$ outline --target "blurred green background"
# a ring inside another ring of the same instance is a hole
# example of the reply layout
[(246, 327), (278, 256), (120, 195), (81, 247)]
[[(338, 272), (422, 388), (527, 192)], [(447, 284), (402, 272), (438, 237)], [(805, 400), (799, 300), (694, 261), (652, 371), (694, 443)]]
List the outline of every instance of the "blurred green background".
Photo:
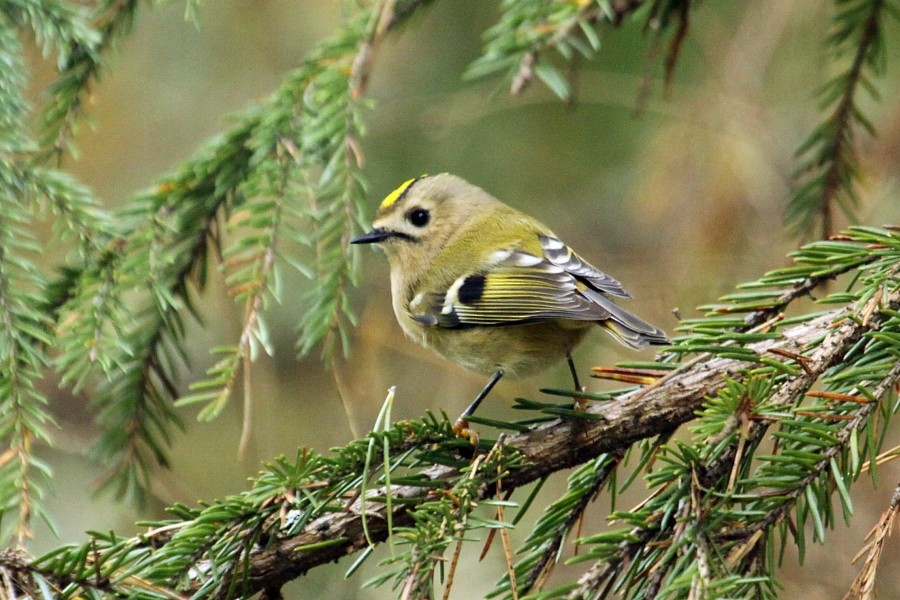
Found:
[[(828, 2), (764, 0), (748, 3), (706, 2), (696, 9), (671, 89), (665, 95), (661, 81), (663, 49), (650, 57), (651, 39), (637, 22), (603, 32), (599, 58), (578, 63), (575, 104), (565, 105), (538, 83), (513, 99), (499, 78), (464, 83), (461, 72), (479, 55), (482, 32), (497, 19), (499, 1), (436, 2), (388, 37), (376, 56), (369, 96), (375, 100), (363, 145), (373, 213), (381, 198), (405, 179), (426, 172), (452, 171), (542, 220), (593, 263), (622, 281), (635, 297), (626, 307), (671, 332), (677, 325), (672, 309), (690, 317), (694, 307), (787, 262), (784, 255), (796, 245), (781, 225), (796, 149), (819, 119), (812, 91), (826, 79), (820, 49), (830, 15)], [(91, 494), (101, 471), (86, 458), (94, 433), (88, 399), (49, 389), (60, 426), (58, 444), (44, 452), (55, 471), (55, 492), (49, 503), (59, 537), (40, 527), (30, 547), (35, 553), (81, 539), (84, 529), (134, 531), (137, 518), (160, 518), (165, 504), (219, 498), (243, 489), (265, 460), (305, 445), (323, 451), (351, 439), (336, 380), (360, 430), (370, 430), (389, 386), (397, 385), (394, 419), (420, 417), (427, 409), (457, 415), (485, 382), (405, 340), (390, 309), (387, 261), (366, 249), (355, 306), (360, 319), (351, 354), (334, 377), (315, 355), (297, 361), (294, 343), (299, 297), (308, 282), (296, 273), (285, 272), (283, 302), (266, 315), (277, 353), (255, 364), (253, 439), (246, 457), (236, 454), (242, 419), (240, 396), (214, 423), (196, 423), (193, 411), (183, 410), (188, 432), (175, 438), (171, 471), (160, 471), (153, 505), (140, 511)], [(112, 209), (177, 165), (210, 136), (228, 127), (230, 114), (267, 95), (285, 73), (341, 24), (341, 1), (225, 0), (202, 5), (199, 30), (185, 21), (178, 2), (142, 14), (131, 37), (122, 46), (91, 97), (92, 129), (83, 128), (78, 141), (80, 159), (65, 162)], [(900, 472), (896, 461), (882, 469), (880, 489), (863, 482), (852, 489), (858, 511), (851, 525), (829, 533), (828, 547), (810, 546), (803, 569), (790, 551), (784, 569), (784, 597), (833, 598), (844, 594), (857, 570), (848, 564), (886, 504)], [(870, 225), (899, 221), (896, 203), (900, 140), (897, 66), (898, 44), (888, 49), (890, 69), (882, 85), (883, 103), (866, 107), (880, 137), (862, 139), (862, 164), (866, 175), (859, 218)], [(193, 361), (183, 380), (184, 389), (212, 363), (207, 348), (236, 339), (242, 308), (227, 297), (218, 272), (201, 303), (207, 319), (187, 336)], [(294, 597), (393, 598), (390, 589), (358, 590), (363, 579), (379, 571), (371, 559), (360, 578), (342, 579), (350, 560), (317, 570), (285, 589)], [(568, 375), (563, 365), (530, 380), (501, 382), (482, 409), (484, 415), (511, 416), (510, 401), (518, 395), (539, 399), (538, 387), (567, 386)], [(453, 598), (479, 598), (504, 568), (497, 543), (484, 568), (464, 561)], [(575, 355), (580, 369), (636, 357), (598, 332)], [(885, 559), (878, 577), (884, 599), (900, 588), (900, 560)], [(585, 532), (603, 527), (607, 500), (592, 508)], [(537, 501), (550, 501), (563, 487), (565, 473), (543, 488)], [(35, 90), (52, 74), (35, 54)], [(625, 508), (642, 497), (636, 489), (618, 504)], [(885, 552), (900, 557), (896, 538)], [(529, 531), (527, 526), (513, 536), (514, 545)], [(899, 39), (897, 23), (886, 38)], [(900, 443), (896, 431), (885, 447)], [(48, 254), (49, 265), (63, 260)]]

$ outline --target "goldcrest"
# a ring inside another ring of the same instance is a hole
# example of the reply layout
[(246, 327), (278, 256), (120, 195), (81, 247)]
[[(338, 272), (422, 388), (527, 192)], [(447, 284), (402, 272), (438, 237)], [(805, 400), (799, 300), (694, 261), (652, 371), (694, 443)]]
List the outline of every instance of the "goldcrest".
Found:
[(352, 244), (376, 244), (384, 250), (389, 260), (393, 308), (397, 319), (406, 336), (469, 370), (493, 377), (456, 424), (457, 429), (465, 427), (465, 420), (504, 374), (523, 376), (534, 374), (565, 358), (569, 363), (578, 390), (578, 380), (570, 354), (593, 326), (598, 325), (623, 344), (633, 349), (670, 343), (665, 333), (615, 304), (610, 297), (630, 298), (618, 281), (589, 264), (537, 220), (504, 204), (483, 190), (455, 176), (447, 173), (407, 180), (383, 200), (375, 216), (372, 231), (351, 240)]

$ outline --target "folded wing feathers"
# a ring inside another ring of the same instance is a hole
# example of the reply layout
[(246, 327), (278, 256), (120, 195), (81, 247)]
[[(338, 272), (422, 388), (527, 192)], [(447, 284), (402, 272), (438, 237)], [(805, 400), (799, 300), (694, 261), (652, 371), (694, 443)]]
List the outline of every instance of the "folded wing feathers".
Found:
[(597, 269), (585, 261), (561, 241), (556, 238), (541, 235), (539, 237), (545, 258), (550, 262), (583, 281), (588, 285), (598, 291), (621, 297), (630, 298), (631, 296), (617, 280)]
[(670, 343), (664, 332), (618, 306), (603, 294), (630, 297), (618, 281), (588, 264), (558, 239), (540, 235), (543, 258), (521, 251), (504, 251), (502, 256), (497, 254), (484, 273), (475, 273), (458, 278), (445, 291), (419, 294), (411, 307), (412, 317), (423, 325), (451, 328), (482, 326), (514, 325), (556, 319), (595, 321), (626, 346), (639, 349), (651, 344), (660, 345)]

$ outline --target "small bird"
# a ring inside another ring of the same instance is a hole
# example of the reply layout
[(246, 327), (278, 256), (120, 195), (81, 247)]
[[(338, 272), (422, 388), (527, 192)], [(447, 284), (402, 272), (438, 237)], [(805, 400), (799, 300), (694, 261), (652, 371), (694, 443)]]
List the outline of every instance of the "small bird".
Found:
[(447, 173), (409, 179), (384, 198), (374, 218), (372, 230), (349, 241), (353, 244), (379, 244), (389, 260), (393, 308), (398, 322), (407, 336), (467, 369), (492, 377), (453, 427), (457, 433), (467, 433), (467, 420), (503, 375), (527, 376), (545, 369), (564, 357), (568, 362), (577, 391), (581, 389), (570, 353), (596, 324), (632, 350), (671, 343), (663, 331), (616, 305), (609, 297), (631, 297), (617, 280), (587, 263), (538, 220), (512, 208), (459, 177)]

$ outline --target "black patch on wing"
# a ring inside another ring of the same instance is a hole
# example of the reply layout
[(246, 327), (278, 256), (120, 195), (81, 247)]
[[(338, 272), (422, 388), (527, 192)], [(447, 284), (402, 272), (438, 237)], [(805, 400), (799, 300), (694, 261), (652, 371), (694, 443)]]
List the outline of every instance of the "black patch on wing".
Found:
[(457, 294), (458, 301), (465, 305), (471, 305), (480, 300), (484, 292), (486, 277), (482, 274), (466, 277)]

